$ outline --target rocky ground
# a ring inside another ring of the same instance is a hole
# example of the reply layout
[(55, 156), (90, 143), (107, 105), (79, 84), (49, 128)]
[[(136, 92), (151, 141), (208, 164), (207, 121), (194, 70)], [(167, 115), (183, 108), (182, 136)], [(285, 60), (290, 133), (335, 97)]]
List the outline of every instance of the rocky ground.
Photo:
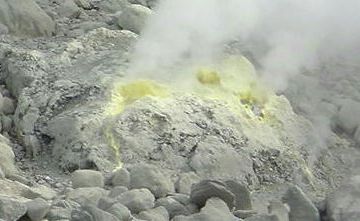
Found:
[[(135, 79), (128, 70), (132, 50), (147, 19), (153, 12), (156, 2), (152, 0), (0, 0), (0, 183), (0, 220), (63, 221), (120, 221), (137, 220), (160, 221), (220, 221), (235, 220), (258, 221), (351, 221), (360, 220), (360, 151), (360, 118), (355, 116), (360, 112), (360, 79), (355, 64), (342, 68), (337, 64), (316, 71), (317, 75), (306, 74), (297, 76), (282, 95), (270, 94), (265, 104), (252, 99), (251, 95), (240, 98), (234, 96), (234, 87), (224, 71), (222, 80), (211, 72), (201, 72), (199, 76), (186, 75), (182, 83), (162, 82), (158, 79)], [(332, 129), (324, 143), (314, 113), (320, 111), (330, 122)], [(236, 60), (242, 71), (254, 72), (253, 67), (244, 57)], [(314, 95), (311, 88), (323, 87), (324, 94)], [(302, 90), (304, 85), (312, 85), (309, 90)], [(341, 75), (329, 74), (341, 71)]]

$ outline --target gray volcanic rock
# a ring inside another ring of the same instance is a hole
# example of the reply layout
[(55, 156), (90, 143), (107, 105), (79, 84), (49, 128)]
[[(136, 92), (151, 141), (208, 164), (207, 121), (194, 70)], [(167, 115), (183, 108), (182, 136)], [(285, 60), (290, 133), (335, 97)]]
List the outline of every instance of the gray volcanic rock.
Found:
[(93, 9), (93, 4), (92, 6), (91, 1), (87, 0), (74, 0), (74, 1), (76, 4), (77, 5), (82, 8), (88, 10)]
[(175, 217), (173, 216), (184, 215), (190, 215), (190, 212), (185, 205), (174, 199), (174, 197), (173, 197), (169, 196), (171, 197), (162, 198), (158, 199), (155, 203), (156, 208), (157, 207), (160, 206), (165, 207), (169, 214), (170, 219), (171, 218)]
[(140, 212), (138, 216), (138, 218), (149, 221), (167, 221), (169, 220), (169, 216), (168, 212), (164, 207), (160, 206), (155, 208)]
[(15, 157), (14, 153), (9, 145), (9, 141), (4, 137), (1, 134), (0, 137), (0, 166), (5, 176), (10, 176), (15, 174), (16, 172), (17, 174), (17, 169), (15, 166)]
[(25, 214), (27, 210), (27, 208), (25, 204), (15, 200), (11, 199), (10, 197), (0, 196), (0, 219), (8, 220), (9, 221), (13, 221), (17, 220)]
[(107, 11), (111, 13), (115, 13), (120, 11), (121, 12), (125, 10), (129, 6), (129, 2), (126, 0), (106, 0), (108, 1), (103, 1), (99, 2), (99, 8), (100, 8), (105, 11)]
[(276, 217), (278, 216), (272, 215), (256, 215), (245, 219), (245, 221), (281, 221)]
[(0, 22), (8, 28), (10, 33), (19, 36), (24, 37), (28, 37), (51, 36), (55, 31), (55, 24), (53, 20), (32, 0), (23, 1), (21, 0), (0, 0)]
[(65, 1), (61, 3), (60, 7), (57, 9), (57, 13), (61, 16), (64, 17), (75, 18), (80, 16), (81, 12), (79, 7), (75, 4), (74, 0), (65, 0)]
[(121, 194), (129, 190), (127, 189), (129, 188), (121, 186), (117, 186), (111, 189), (109, 194), (108, 196), (112, 198), (115, 198)]
[(252, 209), (252, 205), (250, 196), (250, 192), (246, 186), (241, 184), (237, 182), (232, 180), (225, 181), (226, 187), (235, 197), (235, 210), (250, 210)]
[(345, 181), (340, 187), (327, 197), (327, 204), (326, 208), (327, 212), (327, 216), (330, 221), (350, 221), (357, 220), (360, 216), (360, 176), (356, 175)]
[(97, 187), (86, 187), (82, 188), (79, 188), (72, 190), (66, 194), (66, 199), (74, 201), (82, 205), (89, 204), (87, 203), (97, 204), (99, 200), (103, 197), (107, 195), (107, 191), (101, 188)]
[(5, 178), (5, 174), (0, 166), (0, 179), (4, 179)]
[(191, 189), (190, 199), (190, 201), (198, 205), (199, 207), (203, 207), (207, 201), (209, 199), (215, 197), (222, 199), (228, 206), (231, 211), (235, 205), (235, 195), (230, 191), (229, 191), (224, 183), (218, 181), (208, 180), (205, 180), (193, 185)]
[(139, 4), (150, 8), (153, 9), (156, 5), (158, 1), (159, 0), (128, 0), (130, 3), (135, 4)]
[(226, 109), (210, 100), (204, 101), (191, 96), (180, 96), (182, 97), (171, 99), (156, 99), (146, 98), (135, 102), (120, 115), (115, 117), (113, 127), (111, 131), (115, 141), (120, 143), (121, 149), (121, 157), (123, 161), (129, 164), (137, 164), (149, 161), (156, 166), (163, 167), (171, 170), (190, 171), (194, 171), (201, 179), (235, 179), (246, 183), (252, 181), (256, 183), (255, 175), (252, 167), (253, 163), (246, 151), (246, 137), (243, 133), (240, 122)]
[(71, 218), (71, 214), (72, 210), (71, 208), (53, 207), (49, 210), (49, 211), (46, 218), (50, 221), (61, 220), (70, 220)]
[(49, 211), (50, 207), (50, 205), (48, 202), (41, 198), (38, 198), (26, 203), (27, 209), (27, 216), (33, 221), (40, 221), (46, 216)]
[(218, 220), (227, 221), (233, 221), (240, 220), (234, 216), (233, 216), (225, 202), (218, 198), (210, 198), (206, 203), (205, 207), (203, 207), (199, 213), (194, 214), (190, 216), (178, 216), (174, 217), (173, 221), (220, 221)]
[(291, 221), (301, 221), (305, 220), (310, 221), (320, 221), (320, 217), (319, 212), (315, 206), (299, 187), (295, 186), (290, 186), (283, 198), (283, 202), (290, 206), (289, 219)]
[(145, 210), (153, 208), (155, 204), (155, 198), (152, 194), (148, 189), (135, 189), (122, 193), (119, 197), (118, 195), (117, 200), (125, 206), (133, 213), (138, 213)]
[[(1, 79), (6, 82), (8, 88), (18, 101), (18, 105), (14, 117), (15, 130), (19, 140), (25, 147), (28, 155), (35, 157), (41, 153), (43, 148), (50, 150), (52, 161), (57, 162), (62, 168), (72, 171), (78, 169), (102, 169), (114, 167), (114, 157), (113, 150), (102, 136), (103, 130), (102, 126), (103, 112), (105, 91), (110, 79), (119, 77), (119, 71), (123, 66), (125, 53), (132, 47), (132, 42), (137, 38), (133, 33), (125, 31), (112, 31), (104, 29), (97, 29), (80, 38), (61, 43), (59, 47), (60, 54), (49, 51), (35, 51), (11, 49), (7, 50), (8, 56), (2, 62)], [(109, 66), (114, 68), (110, 71)]]
[(104, 178), (101, 172), (92, 170), (76, 170), (76, 171), (72, 173), (72, 184), (73, 188), (90, 187), (104, 187)]
[(338, 121), (337, 122), (338, 126), (348, 133), (350, 135), (354, 133), (359, 126), (360, 128), (360, 120), (356, 115), (355, 117), (354, 113), (359, 113), (360, 111), (360, 102), (357, 102), (349, 99), (344, 101), (342, 106), (339, 112), (337, 117)]
[(129, 171), (125, 168), (121, 168), (113, 172), (111, 182), (113, 186), (120, 186), (129, 187), (130, 185), (130, 175)]
[(179, 193), (188, 194), (190, 194), (191, 190), (191, 186), (196, 183), (198, 183), (201, 179), (196, 173), (192, 172), (188, 172), (190, 173), (180, 173), (177, 181), (175, 184), (176, 191)]
[(134, 166), (130, 171), (130, 188), (134, 189), (143, 188), (147, 188), (153, 193), (156, 198), (164, 197), (169, 193), (175, 192), (173, 184), (169, 177), (165, 175), (164, 171), (153, 165), (144, 164), (140, 164)]
[(80, 213), (88, 213), (91, 217), (91, 218), (87, 220), (85, 219), (73, 219), (71, 220), (82, 221), (86, 221), (90, 220), (97, 221), (119, 221), (119, 219), (115, 216), (110, 213), (107, 212), (95, 207), (96, 206), (90, 205), (82, 207)]
[(151, 14), (152, 14), (152, 10), (148, 8), (141, 5), (133, 4), (131, 4), (122, 12), (118, 18), (117, 23), (120, 27), (126, 30), (129, 30), (135, 33), (139, 34), (144, 26), (145, 26), (146, 21)]
[(110, 213), (116, 217), (120, 220), (124, 220), (125, 221), (130, 220), (131, 214), (130, 210), (127, 207), (120, 203), (115, 203), (109, 208), (105, 210)]

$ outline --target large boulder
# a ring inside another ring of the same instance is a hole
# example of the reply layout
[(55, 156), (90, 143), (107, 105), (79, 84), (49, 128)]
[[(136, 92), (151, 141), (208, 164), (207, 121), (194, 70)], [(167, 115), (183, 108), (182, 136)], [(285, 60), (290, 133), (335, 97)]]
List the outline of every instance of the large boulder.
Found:
[(145, 211), (140, 212), (138, 216), (138, 218), (145, 220), (152, 221), (167, 221), (169, 220), (169, 216), (168, 212), (164, 207), (160, 206), (161, 207), (156, 207), (156, 208)]
[(122, 28), (126, 30), (129, 30), (135, 33), (139, 34), (146, 23), (146, 21), (151, 14), (152, 14), (152, 10), (148, 8), (141, 5), (133, 4), (131, 4), (123, 11), (122, 12), (118, 18), (117, 24)]
[(18, 171), (17, 170), (15, 166), (15, 157), (14, 153), (9, 145), (9, 141), (7, 141), (7, 139), (1, 135), (0, 136), (0, 167), (6, 176), (9, 176), (14, 174)]
[(48, 213), (50, 208), (50, 204), (48, 202), (41, 198), (37, 198), (33, 200), (26, 203), (27, 209), (27, 215), (31, 220), (35, 221), (39, 221), (43, 219), (47, 214)]
[(179, 174), (178, 179), (175, 184), (175, 188), (178, 193), (189, 194), (190, 194), (191, 190), (191, 186), (196, 183), (197, 183), (201, 180), (199, 176), (195, 173), (193, 172), (189, 172), (187, 173), (183, 173)]
[(135, 189), (122, 193), (119, 197), (118, 195), (117, 200), (125, 206), (133, 213), (139, 213), (139, 212), (153, 208), (155, 204), (155, 198), (152, 194), (148, 189)]
[(129, 209), (120, 203), (116, 203), (106, 210), (106, 211), (111, 214), (118, 218), (120, 220), (129, 220), (131, 216), (131, 213)]
[(101, 188), (97, 187), (83, 187), (85, 188), (80, 188), (73, 190), (72, 190), (66, 194), (66, 199), (74, 201), (82, 205), (89, 204), (89, 203), (93, 204), (97, 204), (99, 200), (107, 195), (107, 191)]
[(173, 183), (171, 182), (170, 177), (165, 175), (164, 171), (155, 166), (147, 164), (140, 164), (131, 168), (130, 175), (130, 188), (136, 188), (134, 189), (142, 188), (146, 188), (150, 190), (157, 198), (166, 196), (169, 193), (175, 192)]
[(353, 134), (360, 125), (360, 120), (357, 116), (357, 115), (360, 111), (360, 103), (350, 99), (348, 99), (343, 101), (342, 106), (338, 114), (337, 119), (338, 120), (337, 125), (342, 129), (349, 134)]
[(182, 203), (178, 201), (171, 196), (169, 196), (165, 198), (158, 199), (155, 204), (156, 207), (162, 206), (163, 207), (168, 211), (170, 218), (173, 218), (174, 216), (183, 215), (190, 215), (190, 213), (186, 206)]
[(26, 214), (27, 208), (25, 204), (16, 200), (14, 200), (8, 197), (2, 196), (0, 196), (0, 219), (9, 220), (17, 220), (24, 215)]
[(327, 215), (330, 221), (349, 221), (358, 220), (360, 216), (360, 174), (351, 178), (342, 185), (335, 191), (327, 197)]
[(320, 217), (319, 212), (315, 206), (312, 202), (299, 187), (295, 186), (290, 186), (286, 192), (282, 199), (284, 203), (285, 203), (290, 207), (289, 220), (292, 221), (301, 221), (305, 220), (310, 221), (320, 221)]
[(129, 187), (130, 183), (130, 175), (129, 171), (125, 168), (121, 168), (116, 170), (115, 170), (112, 175), (111, 182), (113, 186), (120, 186)]
[(111, 13), (114, 13), (125, 10), (129, 5), (129, 2), (126, 0), (109, 0), (105, 1), (100, 1), (98, 5), (100, 9)]
[(28, 37), (51, 36), (55, 31), (55, 24), (53, 20), (32, 0), (23, 1), (21, 0), (0, 0), (0, 22), (8, 28), (10, 33), (19, 36), (24, 37)]
[(72, 179), (72, 184), (73, 188), (90, 187), (100, 187), (100, 188), (104, 187), (104, 178), (101, 172), (92, 170), (78, 170), (74, 172), (73, 171), (71, 181)]
[(191, 201), (200, 207), (204, 206), (208, 199), (215, 197), (221, 199), (228, 205), (229, 209), (233, 209), (235, 202), (235, 195), (230, 191), (229, 191), (224, 183), (217, 181), (207, 180), (205, 180), (193, 185), (191, 190), (190, 199)]

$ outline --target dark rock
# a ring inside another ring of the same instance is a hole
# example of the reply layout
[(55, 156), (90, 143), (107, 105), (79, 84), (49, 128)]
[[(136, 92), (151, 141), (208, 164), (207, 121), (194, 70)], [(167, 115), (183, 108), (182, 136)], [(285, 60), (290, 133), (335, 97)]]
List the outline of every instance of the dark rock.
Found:
[(252, 209), (252, 205), (250, 196), (250, 192), (246, 186), (239, 183), (235, 181), (231, 180), (225, 182), (227, 189), (233, 193), (235, 197), (235, 209), (238, 210), (250, 210)]
[(192, 215), (190, 216), (178, 216), (174, 217), (173, 221), (226, 221), (234, 221), (238, 220), (230, 211), (226, 203), (220, 199), (218, 198), (212, 198), (207, 200), (206, 205), (202, 208), (200, 212)]
[(190, 201), (198, 205), (199, 207), (203, 207), (208, 199), (214, 197), (216, 197), (222, 199), (228, 205), (229, 209), (233, 209), (235, 205), (235, 195), (227, 189), (226, 185), (224, 183), (217, 181), (207, 180), (205, 180), (193, 185), (191, 189), (190, 199)]

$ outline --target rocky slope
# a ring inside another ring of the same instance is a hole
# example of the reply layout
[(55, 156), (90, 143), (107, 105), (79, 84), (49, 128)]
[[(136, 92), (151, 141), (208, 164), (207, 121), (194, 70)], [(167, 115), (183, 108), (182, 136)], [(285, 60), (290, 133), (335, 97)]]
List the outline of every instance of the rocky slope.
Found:
[[(174, 71), (185, 72), (181, 79), (170, 81), (155, 77), (134, 76), (128, 71), (131, 52), (148, 17), (153, 13), (156, 1), (88, 0), (27, 0), (25, 4), (10, 0), (0, 0), (0, 107), (1, 117), (0, 156), (0, 220), (29, 220), (116, 221), (139, 220), (160, 221), (241, 220), (254, 221), (269, 220), (280, 221), (357, 220), (360, 216), (358, 205), (360, 156), (358, 145), (360, 122), (351, 114), (360, 107), (355, 91), (358, 85), (356, 79), (341, 92), (328, 89), (329, 93), (315, 98), (306, 93), (297, 93), (305, 83), (319, 75), (299, 76), (284, 94), (280, 95), (267, 91), (264, 99), (260, 99), (261, 88), (244, 91), (255, 78), (255, 69), (241, 54), (219, 63), (217, 70), (201, 70), (196, 74), (180, 67)], [(333, 128), (325, 145), (312, 116), (319, 100), (323, 101), (324, 113), (334, 117)], [(331, 88), (335, 77), (322, 82), (322, 87)], [(304, 106), (305, 101), (313, 102), (308, 106)]]

